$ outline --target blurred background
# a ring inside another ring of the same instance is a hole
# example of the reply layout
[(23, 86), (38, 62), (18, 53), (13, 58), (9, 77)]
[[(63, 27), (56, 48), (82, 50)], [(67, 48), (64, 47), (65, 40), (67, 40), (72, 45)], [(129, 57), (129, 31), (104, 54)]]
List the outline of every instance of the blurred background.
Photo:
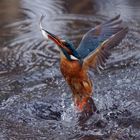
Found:
[[(72, 139), (77, 140), (132, 140), (139, 140), (140, 134), (140, 71), (140, 5), (140, 1), (136, 0), (80, 0), (36, 0), (32, 1), (26, 0), (0, 0), (0, 139), (5, 140), (9, 139), (16, 140), (26, 139), (35, 140), (66, 140)], [(124, 22), (129, 28), (129, 32), (121, 44), (112, 50), (112, 54), (106, 65), (105, 69), (101, 74), (90, 72), (91, 77), (96, 81), (94, 84), (94, 98), (99, 112), (94, 114), (88, 121), (82, 124), (78, 122), (78, 116), (71, 101), (71, 92), (64, 80), (59, 70), (59, 52), (56, 46), (50, 41), (46, 42), (42, 36), (39, 27), (39, 20), (41, 15), (45, 15), (43, 22), (43, 27), (49, 31), (63, 38), (70, 40), (77, 47), (82, 37), (85, 33), (96, 25), (101, 23), (117, 15), (120, 14)]]

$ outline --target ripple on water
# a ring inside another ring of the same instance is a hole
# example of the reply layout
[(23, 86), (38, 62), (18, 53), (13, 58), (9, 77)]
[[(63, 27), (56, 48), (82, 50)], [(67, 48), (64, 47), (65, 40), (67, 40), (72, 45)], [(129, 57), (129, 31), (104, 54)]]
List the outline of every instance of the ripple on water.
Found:
[[(0, 131), (1, 137), (7, 137), (15, 139), (26, 139), (28, 135), (32, 139), (47, 139), (71, 139), (106, 139), (139, 138), (139, 101), (140, 81), (139, 66), (140, 60), (139, 49), (140, 39), (139, 20), (137, 20), (137, 15), (139, 13), (139, 9), (123, 0), (115, 1), (107, 0), (107, 2), (95, 0), (96, 13), (87, 15), (78, 14), (73, 11), (70, 14), (64, 6), (65, 2), (63, 1), (53, 0), (38, 0), (32, 1), (22, 0), (20, 3), (20, 11), (24, 15), (11, 24), (3, 27), (0, 35), (2, 44), (0, 50), (0, 93)], [(67, 38), (73, 41), (76, 47), (84, 33), (97, 24), (108, 19), (120, 11), (121, 16), (129, 27), (130, 31), (122, 43), (117, 47), (112, 50), (112, 55), (108, 61), (106, 68), (100, 75), (96, 73), (92, 76), (95, 82), (94, 97), (98, 110), (86, 123), (78, 123), (78, 114), (75, 110), (72, 101), (71, 92), (60, 74), (58, 62), (59, 60), (59, 55), (57, 47), (51, 42), (44, 41), (39, 29), (38, 23), (41, 15), (45, 14), (46, 16), (43, 22), (43, 26), (51, 32), (60, 36), (60, 37), (67, 36)], [(78, 3), (78, 9), (82, 6)], [(135, 18), (133, 18), (135, 12), (137, 13)]]

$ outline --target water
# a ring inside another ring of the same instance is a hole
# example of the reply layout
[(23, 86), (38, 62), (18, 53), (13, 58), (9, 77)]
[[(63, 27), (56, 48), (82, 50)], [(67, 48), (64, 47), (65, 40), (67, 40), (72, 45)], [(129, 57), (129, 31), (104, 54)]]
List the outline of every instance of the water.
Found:
[[(106, 3), (102, 0), (98, 1), (94, 0), (83, 0), (79, 2), (78, 0), (65, 1), (59, 0), (36, 0), (32, 1), (24, 0), (5, 0), (0, 2), (0, 44), (1, 42), (0, 51), (0, 140), (8, 140), (6, 139), (19, 140), (24, 139), (31, 140), (65, 140), (69, 139), (78, 140), (131, 140), (139, 140), (140, 134), (139, 132), (140, 128), (140, 72), (140, 21), (139, 17), (140, 9), (140, 2), (136, 0), (131, 1), (129, 0), (106, 0)], [(124, 21), (129, 27), (129, 33), (120, 45), (112, 50), (112, 55), (108, 61), (105, 69), (101, 74), (90, 72), (91, 76), (94, 81), (94, 99), (98, 109), (98, 112), (93, 115), (89, 120), (83, 123), (78, 122), (78, 115), (75, 111), (71, 97), (71, 92), (64, 80), (59, 70), (59, 55), (58, 48), (51, 42), (44, 41), (38, 26), (41, 15), (45, 15), (43, 25), (46, 29), (55, 34), (73, 41), (76, 47), (77, 47), (83, 34), (96, 25), (118, 14), (120, 14)]]

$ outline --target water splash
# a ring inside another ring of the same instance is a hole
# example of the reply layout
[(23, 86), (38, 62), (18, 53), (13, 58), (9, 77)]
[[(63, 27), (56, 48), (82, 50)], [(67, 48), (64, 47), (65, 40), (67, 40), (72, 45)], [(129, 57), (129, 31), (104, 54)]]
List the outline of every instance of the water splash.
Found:
[[(107, 0), (107, 2), (101, 1), (90, 1), (85, 0), (84, 4), (74, 1), (66, 2), (59, 0), (55, 1), (47, 0), (49, 1), (38, 0), (32, 1), (22, 0), (18, 5), (19, 7), (17, 16), (7, 24), (7, 17), (0, 18), (6, 21), (0, 22), (1, 29), (0, 34), (0, 40), (1, 44), (0, 51), (0, 114), (0, 138), (26, 139), (28, 135), (32, 139), (47, 139), (57, 139), (119, 139), (124, 138), (128, 139), (132, 138), (134, 139), (139, 138), (139, 117), (140, 107), (139, 103), (140, 79), (139, 66), (140, 62), (139, 47), (140, 33), (139, 10), (138, 8), (139, 2), (130, 2), (120, 0), (116, 1)], [(121, 44), (112, 50), (112, 55), (108, 61), (105, 69), (100, 75), (91, 71), (90, 74), (94, 81), (94, 98), (98, 111), (93, 116), (83, 123), (78, 123), (78, 112), (76, 112), (73, 104), (72, 103), (71, 92), (68, 86), (63, 79), (59, 69), (59, 53), (57, 47), (51, 42), (46, 42), (44, 41), (40, 32), (38, 23), (41, 15), (47, 15), (43, 22), (43, 26), (51, 32), (62, 37), (67, 36), (68, 39), (74, 42), (75, 46), (77, 47), (84, 33), (96, 25), (108, 19), (114, 15), (118, 14), (118, 10), (125, 22), (129, 27), (129, 33)], [(4, 10), (6, 15), (8, 16), (6, 10)], [(83, 10), (84, 8), (89, 10)]]

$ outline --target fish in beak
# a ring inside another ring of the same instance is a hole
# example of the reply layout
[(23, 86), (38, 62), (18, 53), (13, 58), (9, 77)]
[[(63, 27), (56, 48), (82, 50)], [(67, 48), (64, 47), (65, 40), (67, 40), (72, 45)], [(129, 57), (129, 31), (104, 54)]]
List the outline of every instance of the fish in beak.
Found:
[(53, 41), (56, 45), (59, 45), (57, 46), (65, 50), (70, 53), (69, 51), (70, 51), (64, 44), (64, 40), (61, 39), (55, 35), (51, 33), (44, 29), (43, 29), (42, 25), (42, 21), (44, 17), (45, 16), (41, 16), (40, 23), (39, 21), (40, 29), (41, 31), (43, 36), (44, 36), (45, 39), (49, 40), (49, 39)]

